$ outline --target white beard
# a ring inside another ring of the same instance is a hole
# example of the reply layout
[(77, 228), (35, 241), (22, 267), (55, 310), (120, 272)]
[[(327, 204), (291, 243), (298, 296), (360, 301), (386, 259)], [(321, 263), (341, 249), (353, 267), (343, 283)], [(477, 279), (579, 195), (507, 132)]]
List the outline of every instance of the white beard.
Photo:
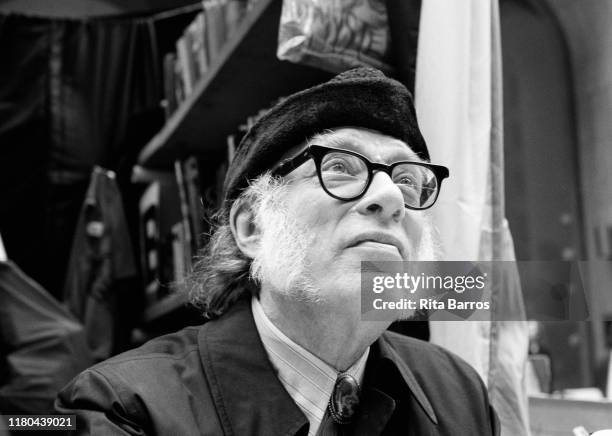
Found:
[(251, 265), (251, 276), (261, 284), (264, 283), (276, 291), (298, 300), (314, 303), (320, 303), (320, 292), (315, 286), (309, 271), (309, 264), (307, 260), (307, 255), (309, 248), (314, 242), (314, 235), (290, 217), (288, 212), (277, 199), (269, 197), (279, 197), (278, 193), (273, 193), (264, 196), (256, 215), (256, 223), (261, 232), (260, 248)]

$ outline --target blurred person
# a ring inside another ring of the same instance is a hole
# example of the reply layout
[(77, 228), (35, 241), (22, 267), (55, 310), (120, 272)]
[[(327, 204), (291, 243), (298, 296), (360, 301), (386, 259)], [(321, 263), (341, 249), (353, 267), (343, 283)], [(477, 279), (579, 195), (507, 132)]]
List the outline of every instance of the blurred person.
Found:
[(58, 412), (77, 415), (78, 434), (395, 435), (499, 435), (499, 423), (488, 399), (486, 388), (476, 372), (459, 358), (437, 346), (386, 331), (390, 322), (363, 322), (360, 301), (361, 260), (415, 261), (432, 259), (435, 253), (435, 232), (425, 210), (434, 205), (448, 169), (429, 163), (429, 154), (417, 124), (411, 95), (404, 86), (373, 69), (361, 68), (342, 73), (330, 81), (288, 97), (259, 119), (245, 136), (228, 171), (224, 186), (224, 202), (214, 234), (195, 268), (188, 288), (192, 300), (210, 321), (151, 341), (143, 346), (96, 365), (78, 376), (61, 392), (55, 405)]

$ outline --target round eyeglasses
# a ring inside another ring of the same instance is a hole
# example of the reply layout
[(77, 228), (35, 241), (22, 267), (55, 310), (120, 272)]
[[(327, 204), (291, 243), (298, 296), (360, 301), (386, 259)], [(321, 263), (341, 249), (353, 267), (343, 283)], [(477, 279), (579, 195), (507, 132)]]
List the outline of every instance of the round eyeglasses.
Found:
[(303, 164), (309, 159), (313, 158), (321, 186), (327, 194), (336, 199), (346, 201), (356, 200), (364, 195), (369, 187), (376, 171), (382, 171), (389, 175), (392, 180), (401, 191), (406, 208), (417, 210), (429, 209), (435, 202), (439, 194), (442, 181), (449, 176), (449, 171), (446, 167), (423, 162), (409, 161), (399, 161), (389, 165), (372, 162), (361, 154), (348, 150), (333, 148), (317, 145), (311, 145), (296, 156), (282, 162), (272, 170), (272, 175), (279, 176), (284, 176)]

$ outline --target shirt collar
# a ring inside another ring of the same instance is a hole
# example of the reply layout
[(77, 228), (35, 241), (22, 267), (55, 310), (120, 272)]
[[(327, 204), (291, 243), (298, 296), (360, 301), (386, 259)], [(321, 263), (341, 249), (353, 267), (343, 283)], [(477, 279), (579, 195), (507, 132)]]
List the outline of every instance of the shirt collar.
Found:
[[(339, 373), (331, 366), (289, 338), (272, 323), (265, 313), (258, 299), (253, 296), (251, 306), (255, 324), (268, 357), (279, 379), (292, 398), (309, 420), (310, 426), (309, 435), (315, 435), (321, 423), (336, 380)], [(343, 372), (352, 375), (361, 385), (370, 348), (368, 347), (361, 356), (348, 370)]]

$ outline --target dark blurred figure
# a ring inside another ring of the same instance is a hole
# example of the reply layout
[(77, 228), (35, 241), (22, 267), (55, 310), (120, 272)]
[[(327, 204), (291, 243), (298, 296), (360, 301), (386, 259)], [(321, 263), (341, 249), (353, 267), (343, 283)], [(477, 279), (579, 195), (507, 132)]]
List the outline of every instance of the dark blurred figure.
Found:
[(86, 341), (83, 326), (43, 288), (27, 276), (12, 262), (0, 261), (0, 412), (7, 414), (47, 414), (53, 412), (53, 402), (60, 388), (81, 371), (93, 363)]

